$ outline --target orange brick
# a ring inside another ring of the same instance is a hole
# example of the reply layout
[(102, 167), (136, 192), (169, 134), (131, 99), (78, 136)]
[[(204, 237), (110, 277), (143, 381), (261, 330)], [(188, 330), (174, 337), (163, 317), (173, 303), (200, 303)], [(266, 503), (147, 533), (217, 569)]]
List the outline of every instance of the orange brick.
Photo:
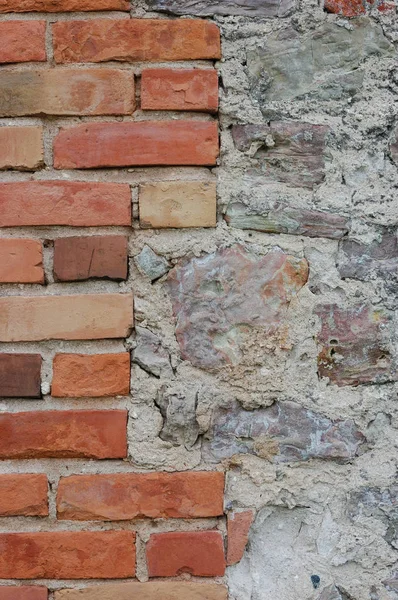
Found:
[(130, 390), (130, 353), (88, 355), (74, 354), (57, 354), (54, 359), (53, 370), (52, 395), (56, 397), (99, 397), (122, 396), (128, 395)]
[(93, 458), (100, 459), (125, 458), (127, 453), (127, 411), (121, 410), (95, 411), (43, 411), (16, 413), (6, 413), (0, 414), (0, 459), (37, 458)]
[(1, 41), (0, 52), (0, 63), (14, 63), (36, 61), (46, 61), (45, 37), (46, 25), (45, 21), (4, 21), (0, 23), (0, 37)]
[(220, 516), (223, 512), (224, 477), (223, 473), (205, 472), (187, 472), (185, 473), (116, 474), (108, 475), (81, 475), (61, 478), (58, 488), (57, 505), (58, 519), (79, 520), (129, 520), (137, 518), (200, 518)]
[(126, 70), (114, 69), (56, 69), (26, 71), (3, 70), (0, 85), (0, 117), (39, 115), (124, 115), (133, 113), (135, 103), (134, 82), (134, 75)]
[(133, 320), (133, 300), (131, 294), (84, 294), (86, 295), (33, 297), (12, 296), (0, 298), (0, 341), (6, 342), (17, 341), (37, 341), (51, 339), (66, 339), (77, 340), (111, 338), (123, 338), (129, 335)]
[(0, 127), (0, 169), (35, 170), (43, 165), (43, 150), (42, 127)]
[(69, 168), (84, 168), (134, 166), (179, 165), (215, 165), (218, 154), (218, 126), (216, 122), (193, 121), (154, 121), (111, 123), (88, 123), (61, 130), (54, 142), (54, 165), (56, 169)]
[(41, 586), (0, 586), (0, 596), (1, 600), (48, 600), (48, 592), (46, 588)]
[(249, 510), (247, 511), (228, 513), (227, 531), (228, 537), (227, 562), (228, 565), (232, 565), (238, 562), (242, 559), (244, 551), (248, 541), (249, 530), (253, 521), (253, 511)]
[(44, 274), (42, 262), (42, 247), (41, 242), (35, 240), (11, 238), (7, 239), (4, 238), (0, 240), (0, 282), (5, 283), (44, 283)]
[(113, 10), (129, 11), (131, 3), (127, 0), (0, 0), (0, 13), (19, 12), (53, 12), (88, 11)]
[(216, 25), (205, 20), (180, 19), (176, 20), (131, 19), (127, 20), (96, 19), (83, 21), (59, 21), (53, 25), (54, 58), (57, 63), (86, 62), (101, 62), (113, 60), (130, 62), (139, 61), (173, 61), (203, 59), (220, 59), (220, 32)]
[(82, 589), (66, 589), (55, 591), (54, 596), (54, 600), (169, 600), (227, 600), (227, 589), (224, 585), (209, 583), (199, 583), (176, 581), (157, 581), (143, 583), (137, 582), (89, 586)]
[(90, 226), (131, 225), (131, 197), (129, 184), (50, 181), (28, 181), (30, 182), (0, 183), (0, 227), (6, 227), (60, 225), (81, 227)]
[(131, 577), (135, 576), (135, 533), (126, 531), (72, 532), (54, 532), (6, 533), (0, 533), (0, 578), (7, 579), (80, 579), (107, 578), (111, 579)]
[(149, 577), (172, 577), (187, 572), (194, 576), (210, 577), (223, 576), (225, 571), (225, 560), (222, 533), (215, 531), (198, 531), (194, 532), (176, 532), (155, 534), (151, 535), (146, 550)]
[(214, 70), (206, 69), (147, 69), (142, 72), (141, 87), (141, 109), (146, 110), (163, 110), (216, 112), (218, 108), (218, 73)]
[[(48, 515), (48, 484), (46, 474), (4, 474), (0, 476), (0, 516), (44, 516)], [(2, 599), (1, 589), (0, 587), (0, 598)]]

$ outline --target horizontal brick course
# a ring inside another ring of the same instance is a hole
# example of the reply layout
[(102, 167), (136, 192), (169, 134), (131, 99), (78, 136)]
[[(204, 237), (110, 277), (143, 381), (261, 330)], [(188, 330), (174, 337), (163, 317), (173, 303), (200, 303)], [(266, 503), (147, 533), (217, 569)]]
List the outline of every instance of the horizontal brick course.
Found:
[(40, 168), (43, 164), (43, 131), (41, 127), (30, 126), (26, 127), (0, 127), (0, 169), (32, 170)]
[(164, 110), (216, 112), (218, 107), (218, 73), (214, 70), (206, 69), (146, 69), (142, 72), (141, 85), (141, 109), (146, 110)]
[(38, 341), (50, 339), (62, 339), (79, 340), (109, 338), (123, 338), (128, 335), (133, 323), (133, 302), (131, 294), (86, 294), (84, 295), (56, 296), (12, 296), (0, 298), (0, 341), (6, 342), (17, 341)]
[(41, 367), (42, 359), (40, 354), (30, 354), (0, 353), (0, 397), (31, 398), (40, 398), (41, 394)]
[(124, 115), (133, 113), (135, 100), (134, 91), (134, 74), (128, 71), (117, 69), (57, 69), (20, 71), (10, 70), (3, 70), (0, 82), (0, 117), (39, 115)]
[(127, 520), (139, 517), (158, 518), (203, 518), (223, 515), (223, 500), (224, 478), (222, 473), (203, 472), (135, 474), (85, 475), (61, 478), (58, 489), (57, 506), (58, 518), (80, 520)]
[(84, 237), (75, 237), (61, 238), (54, 241), (54, 275), (58, 281), (72, 281), (85, 280), (93, 278), (105, 278), (123, 280), (127, 278), (128, 260), (127, 236), (86, 236)]
[(122, 353), (88, 355), (76, 354), (57, 354), (54, 359), (53, 368), (53, 379), (51, 392), (54, 397), (103, 397), (128, 395), (130, 390), (130, 353)]
[(29, 579), (68, 579), (121, 578), (135, 576), (135, 534), (127, 531), (103, 531), (101, 532), (44, 532), (22, 533), (0, 533), (0, 578)]
[(131, 3), (127, 0), (0, 0), (0, 13), (19, 12), (52, 12), (89, 11), (112, 10), (117, 10), (128, 11)]
[(215, 165), (218, 154), (218, 128), (216, 122), (191, 121), (154, 121), (111, 123), (89, 123), (61, 130), (54, 142), (54, 165), (56, 169), (96, 168), (101, 167), (178, 165)]
[(123, 410), (95, 411), (43, 411), (16, 413), (0, 413), (0, 459), (35, 458), (95, 458), (99, 459), (114, 458), (125, 458), (127, 451), (126, 430), (127, 412)]
[[(48, 515), (48, 487), (47, 476), (44, 474), (2, 474), (0, 477), (0, 516), (44, 516)], [(3, 600), (2, 594), (2, 590), (0, 587), (0, 598)]]
[(44, 273), (42, 261), (43, 259), (41, 242), (35, 240), (11, 238), (7, 239), (0, 239), (0, 283), (44, 283)]
[(46, 60), (45, 38), (46, 29), (46, 25), (45, 21), (4, 21), (0, 23), (0, 37), (1, 41), (0, 52), (0, 63), (15, 63), (37, 61), (41, 62)]
[(59, 21), (53, 25), (54, 58), (57, 63), (86, 62), (101, 62), (113, 60), (130, 62), (139, 61), (173, 61), (220, 58), (220, 35), (218, 27), (213, 23), (203, 20), (168, 20), (138, 19), (122, 20), (96, 19), (83, 21)]
[(41, 586), (0, 586), (0, 596), (1, 600), (47, 600), (48, 596), (48, 592), (46, 587)]
[(54, 600), (227, 600), (227, 588), (223, 585), (208, 583), (199, 583), (175, 581), (164, 581), (160, 582), (150, 582), (142, 583), (138, 582), (89, 586), (82, 589), (65, 589), (54, 592)]
[(50, 181), (29, 181), (26, 182), (0, 183), (0, 227), (43, 226), (47, 225), (84, 226), (131, 225), (131, 197), (129, 184)]

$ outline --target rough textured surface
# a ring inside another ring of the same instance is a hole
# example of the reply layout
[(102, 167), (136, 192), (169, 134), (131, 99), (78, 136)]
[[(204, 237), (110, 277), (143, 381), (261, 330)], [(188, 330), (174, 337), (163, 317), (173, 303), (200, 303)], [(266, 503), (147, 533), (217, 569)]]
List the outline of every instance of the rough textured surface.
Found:
[(341, 277), (356, 279), (363, 281), (367, 281), (376, 277), (380, 277), (385, 281), (397, 279), (398, 271), (398, 239), (397, 232), (392, 230), (382, 230), (379, 234), (376, 239), (369, 243), (362, 243), (348, 238), (340, 241), (337, 265)]
[(47, 588), (40, 586), (1, 586), (1, 594), (2, 600), (47, 600), (48, 596)]
[(0, 0), (0, 13), (17, 12), (50, 12), (81, 11), (116, 10), (129, 10), (130, 3), (126, 0)]
[(36, 240), (31, 240), (11, 238), (7, 239), (0, 239), (0, 283), (44, 283), (44, 277), (42, 247), (41, 243)]
[(115, 585), (97, 586), (88, 587), (83, 590), (66, 589), (55, 592), (55, 600), (115, 600), (130, 600), (135, 596), (141, 600), (173, 600), (227, 600), (227, 591), (225, 586), (215, 584), (205, 583), (169, 582), (163, 581), (161, 582), (135, 583), (127, 583)]
[(235, 364), (239, 362), (241, 350), (245, 336), (252, 328), (261, 329), (268, 335), (274, 333), (278, 328), (292, 298), (306, 282), (308, 274), (306, 260), (298, 260), (281, 252), (271, 252), (262, 257), (254, 255), (240, 246), (234, 246), (175, 267), (169, 274), (168, 281), (173, 304), (173, 310), (176, 321), (176, 333), (183, 357), (195, 365), (204, 368), (216, 368), (226, 364)]
[(0, 36), (2, 41), (2, 45), (0, 51), (0, 63), (14, 63), (34, 61), (46, 61), (45, 35), (46, 25), (44, 21), (8, 21), (0, 23)]
[[(12, 475), (2, 474), (0, 477), (0, 516), (16, 516), (20, 515), (27, 516), (46, 516), (49, 514), (48, 505), (48, 484), (46, 474), (28, 474)], [(0, 588), (0, 595), (3, 599), (2, 594), (3, 590)]]
[(146, 371), (155, 377), (159, 377), (163, 374), (171, 376), (172, 370), (170, 360), (170, 354), (162, 345), (161, 339), (149, 330), (142, 327), (136, 326), (136, 346), (133, 352), (133, 361)]
[(227, 529), (228, 538), (227, 557), (227, 565), (232, 565), (238, 563), (242, 558), (247, 544), (250, 527), (253, 521), (254, 516), (252, 511), (243, 511), (241, 512), (233, 512), (228, 514)]
[(40, 354), (12, 354), (0, 353), (0, 397), (21, 398), (40, 398), (41, 394), (41, 370), (42, 358)]
[(170, 271), (170, 266), (167, 260), (163, 257), (156, 254), (149, 245), (145, 245), (139, 254), (135, 258), (135, 262), (137, 266), (151, 281), (155, 281)]
[(34, 170), (41, 167), (43, 163), (43, 141), (42, 137), (43, 131), (41, 127), (0, 127), (0, 169)]
[(149, 0), (149, 4), (152, 9), (171, 13), (179, 15), (190, 14), (201, 16), (226, 15), (242, 15), (252, 17), (281, 17), (291, 12), (295, 5), (294, 0), (187, 0)]
[(175, 110), (216, 112), (218, 107), (218, 71), (206, 69), (186, 69), (182, 70), (172, 69), (147, 69), (142, 72), (141, 83), (141, 109), (146, 110)]

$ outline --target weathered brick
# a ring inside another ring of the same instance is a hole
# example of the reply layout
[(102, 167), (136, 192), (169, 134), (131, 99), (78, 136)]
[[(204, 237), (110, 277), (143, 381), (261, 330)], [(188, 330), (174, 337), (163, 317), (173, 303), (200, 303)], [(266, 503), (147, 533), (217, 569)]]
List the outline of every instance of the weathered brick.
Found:
[(117, 10), (128, 11), (130, 7), (130, 0), (0, 0), (0, 13), (19, 12), (52, 12), (89, 11), (112, 10)]
[(54, 142), (54, 167), (58, 169), (69, 168), (86, 168), (131, 166), (198, 165), (210, 166), (215, 164), (218, 153), (218, 127), (216, 122), (192, 121), (179, 120), (181, 121), (153, 121), (109, 123), (89, 123), (61, 130)]
[[(47, 476), (44, 474), (4, 474), (0, 476), (0, 516), (44, 516), (48, 515), (48, 487)], [(2, 591), (0, 587), (0, 598), (3, 600)]]
[(324, 9), (328, 12), (338, 14), (347, 17), (353, 17), (365, 14), (366, 10), (365, 5), (363, 0), (325, 0)]
[(82, 410), (72, 411), (43, 411), (16, 413), (4, 413), (0, 415), (0, 459), (37, 458), (94, 458), (98, 459), (125, 458), (127, 453), (126, 427), (127, 423), (127, 411), (121, 410), (95, 411)]
[(292, 12), (295, 5), (294, 0), (188, 0), (148, 0), (149, 6), (154, 10), (180, 15), (185, 15), (189, 14), (201, 16), (226, 15), (241, 15), (251, 17), (282, 17)]
[(3, 70), (0, 82), (0, 116), (4, 117), (34, 115), (124, 115), (133, 113), (135, 100), (134, 93), (134, 75), (128, 71), (115, 69), (56, 69), (24, 71)]
[(47, 600), (48, 596), (47, 588), (40, 586), (0, 586), (0, 596), (1, 600)]
[(141, 583), (137, 582), (96, 586), (90, 586), (83, 589), (67, 589), (55, 591), (54, 596), (54, 600), (131, 600), (134, 598), (141, 600), (170, 600), (227, 600), (227, 588), (223, 585), (208, 583), (199, 583), (175, 581), (163, 581), (161, 582), (153, 582)]
[(31, 181), (25, 182), (0, 183), (0, 227), (60, 225), (73, 226), (90, 226), (131, 225), (131, 196), (129, 186), (124, 184), (51, 181)]
[(37, 354), (0, 354), (0, 397), (38, 398), (41, 396), (41, 355)]
[(140, 226), (146, 228), (170, 228), (193, 227), (216, 227), (216, 185), (212, 182), (195, 182), (174, 181), (170, 182), (159, 182), (140, 185), (139, 204)]
[(130, 390), (130, 355), (127, 351), (123, 353), (87, 355), (77, 354), (57, 354), (54, 359), (53, 366), (53, 378), (51, 392), (53, 397), (103, 397), (128, 395)]
[(54, 241), (54, 275), (58, 281), (68, 281), (87, 280), (93, 278), (105, 278), (122, 280), (127, 279), (128, 259), (127, 236), (89, 236), (84, 237), (75, 237), (61, 238)]
[(84, 295), (31, 297), (13, 296), (0, 298), (0, 341), (6, 342), (15, 341), (37, 341), (51, 339), (71, 339), (76, 340), (110, 338), (123, 338), (128, 336), (133, 322), (133, 301), (131, 294), (86, 294)]
[(72, 532), (60, 531), (54, 532), (0, 533), (0, 579), (98, 579), (107, 578), (111, 579), (131, 577), (135, 576), (135, 533), (126, 531)]
[(0, 127), (0, 169), (33, 170), (43, 166), (43, 140), (42, 135), (43, 131), (41, 127)]
[(203, 59), (220, 59), (220, 33), (216, 24), (201, 20), (164, 20), (142, 19), (118, 20), (95, 19), (83, 21), (59, 21), (53, 25), (54, 58), (57, 63), (84, 62), (101, 62), (113, 60), (122, 61), (173, 61)]
[(223, 514), (224, 475), (221, 473), (206, 472), (167, 473), (136, 474), (84, 475), (61, 478), (58, 488), (57, 505), (58, 519), (88, 520), (127, 520), (146, 517), (154, 519), (161, 518), (184, 518), (215, 517)]
[(41, 242), (35, 240), (11, 238), (7, 239), (0, 239), (0, 283), (44, 283), (44, 273), (42, 261), (42, 247)]
[(141, 109), (146, 110), (172, 110), (216, 112), (218, 108), (218, 75), (215, 70), (205, 69), (146, 69), (142, 72), (141, 85)]
[(223, 576), (225, 571), (225, 560), (222, 534), (217, 531), (200, 531), (198, 532), (176, 532), (152, 534), (146, 548), (146, 552), (149, 577), (172, 577), (187, 572), (194, 576), (210, 577)]
[[(46, 25), (45, 21), (4, 21), (0, 23), (0, 37), (1, 41), (0, 54), (0, 63), (12, 63), (36, 61), (46, 61), (45, 39)], [(0, 13), (1, 11), (1, 0), (0, 1)]]
[(232, 565), (237, 563), (242, 559), (245, 548), (247, 544), (250, 527), (253, 521), (254, 516), (253, 511), (250, 510), (246, 511), (228, 513), (227, 528), (227, 537), (228, 541), (227, 550), (227, 565)]

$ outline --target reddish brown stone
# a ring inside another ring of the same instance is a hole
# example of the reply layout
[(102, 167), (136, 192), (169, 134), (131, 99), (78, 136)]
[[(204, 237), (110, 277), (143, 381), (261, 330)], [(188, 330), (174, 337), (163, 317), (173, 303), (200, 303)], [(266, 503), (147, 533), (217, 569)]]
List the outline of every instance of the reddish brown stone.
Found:
[(58, 488), (57, 505), (58, 519), (86, 520), (129, 520), (137, 518), (203, 518), (223, 515), (224, 474), (209, 472), (168, 473), (93, 475), (73, 476), (61, 479)]
[(87, 280), (93, 278), (105, 278), (123, 280), (127, 278), (128, 257), (127, 252), (127, 236), (89, 236), (81, 237), (60, 238), (54, 241), (54, 275), (58, 281), (70, 281)]
[(212, 577), (223, 576), (225, 571), (225, 560), (222, 534), (217, 531), (197, 531), (195, 532), (177, 532), (153, 534), (147, 544), (146, 551), (149, 577), (173, 577), (185, 573), (200, 577)]
[[(27, 516), (47, 516), (49, 512), (48, 509), (48, 487), (47, 476), (44, 474), (4, 474), (0, 476), (0, 516), (16, 516), (20, 515)], [(1, 592), (0, 587), (0, 598), (3, 600)]]
[(227, 554), (227, 565), (232, 565), (237, 563), (242, 559), (244, 551), (248, 541), (249, 530), (253, 521), (253, 511), (249, 510), (248, 511), (228, 513), (227, 532), (228, 539)]
[(9, 238), (0, 239), (0, 283), (44, 283), (44, 273), (42, 261), (42, 246), (41, 242), (36, 240)]
[(128, 11), (131, 3), (127, 0), (0, 0), (0, 13), (19, 12), (48, 12), (52, 13), (56, 12), (85, 11), (118, 10)]
[(328, 377), (330, 381), (340, 386), (376, 383), (381, 383), (398, 380), (398, 372), (393, 366), (391, 356), (388, 350), (386, 340), (382, 338), (386, 333), (388, 318), (383, 312), (373, 310), (363, 305), (359, 305), (345, 309), (335, 305), (325, 305), (317, 308), (315, 312), (321, 320), (321, 330), (317, 337), (321, 348), (318, 358), (318, 370), (321, 377)]
[(129, 394), (130, 388), (130, 356), (129, 352), (119, 353), (90, 355), (74, 354), (57, 354), (54, 359), (53, 366), (53, 378), (51, 392), (54, 397), (98, 397), (125, 396)]
[(127, 412), (123, 410), (87, 411), (82, 410), (72, 411), (44, 411), (0, 414), (0, 459), (35, 458), (94, 458), (98, 459), (125, 458), (127, 454)]
[(59, 531), (55, 532), (0, 533), (0, 579), (112, 579), (134, 577), (135, 573), (135, 533), (127, 531), (106, 531), (88, 532), (82, 531), (76, 532)]
[[(46, 26), (46, 21), (4, 21), (0, 23), (0, 37), (1, 41), (0, 54), (0, 63), (12, 63), (36, 61), (40, 62), (46, 60), (45, 36)], [(0, 0), (0, 13), (1, 11), (1, 5), (4, 0)]]
[(0, 586), (0, 596), (1, 600), (47, 600), (48, 596), (47, 588), (40, 586)]
[(366, 13), (365, 5), (363, 0), (325, 0), (324, 7), (327, 12), (338, 14), (347, 17), (353, 17), (361, 15)]
[(172, 110), (216, 112), (218, 108), (218, 73), (214, 70), (206, 69), (146, 69), (142, 72), (141, 85), (141, 109), (146, 110)]
[(0, 354), (0, 397), (27, 398), (41, 398), (41, 365), (42, 359), (40, 354)]

